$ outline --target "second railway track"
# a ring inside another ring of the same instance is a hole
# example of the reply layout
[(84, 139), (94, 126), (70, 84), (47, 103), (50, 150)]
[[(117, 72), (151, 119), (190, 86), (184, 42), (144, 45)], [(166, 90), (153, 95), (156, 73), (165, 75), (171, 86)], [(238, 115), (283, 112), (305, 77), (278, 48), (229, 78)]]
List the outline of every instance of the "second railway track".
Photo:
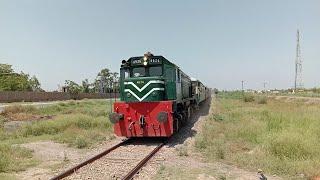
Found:
[(120, 179), (127, 180), (131, 179), (139, 172), (142, 167), (146, 165), (149, 160), (167, 143), (163, 140), (159, 141), (145, 141), (129, 139), (119, 143), (114, 146), (95, 156), (75, 166), (52, 178), (52, 180), (69, 179)]

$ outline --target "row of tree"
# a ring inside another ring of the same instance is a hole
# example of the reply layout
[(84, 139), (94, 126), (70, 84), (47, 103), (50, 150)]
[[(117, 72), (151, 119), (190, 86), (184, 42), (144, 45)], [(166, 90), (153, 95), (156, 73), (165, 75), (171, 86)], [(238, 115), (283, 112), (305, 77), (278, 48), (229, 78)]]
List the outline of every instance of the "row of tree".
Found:
[(39, 81), (36, 77), (37, 76), (30, 76), (30, 75), (23, 72), (18, 73), (13, 70), (12, 65), (6, 64), (0, 64), (0, 91), (44, 91), (41, 89), (41, 85)]
[(83, 80), (81, 84), (77, 84), (76, 82), (70, 80), (66, 80), (65, 83), (65, 87), (69, 93), (73, 94), (77, 94), (81, 92), (86, 93), (105, 93), (118, 92), (119, 87), (118, 82), (119, 78), (117, 72), (112, 72), (107, 68), (103, 68), (97, 75), (94, 81), (90, 83), (88, 79)]

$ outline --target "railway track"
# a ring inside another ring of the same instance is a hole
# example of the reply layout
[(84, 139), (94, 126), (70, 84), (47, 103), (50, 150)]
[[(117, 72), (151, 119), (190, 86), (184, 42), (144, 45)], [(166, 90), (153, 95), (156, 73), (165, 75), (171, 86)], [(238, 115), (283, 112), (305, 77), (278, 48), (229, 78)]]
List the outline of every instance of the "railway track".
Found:
[[(135, 141), (131, 139), (127, 139), (127, 140), (121, 142), (106, 150), (87, 160), (71, 168), (70, 168), (54, 177), (50, 179), (53, 180), (59, 180), (67, 178), (69, 179), (74, 174), (75, 174), (82, 169), (100, 159), (120, 148), (125, 146), (130, 145), (135, 143)], [(141, 168), (145, 166), (152, 157), (167, 143), (164, 141), (160, 141), (156, 146), (150, 153), (137, 163), (135, 162), (139, 159), (137, 158), (133, 159), (135, 166), (128, 171), (125, 176), (121, 177), (122, 180), (130, 180), (139, 172)], [(123, 159), (119, 161), (122, 163)], [(125, 163), (121, 165), (125, 166)], [(87, 169), (91, 170), (91, 167)], [(112, 159), (108, 159), (106, 160), (110, 160)], [(145, 144), (140, 144), (143, 145)], [(146, 145), (149, 146), (151, 145)]]

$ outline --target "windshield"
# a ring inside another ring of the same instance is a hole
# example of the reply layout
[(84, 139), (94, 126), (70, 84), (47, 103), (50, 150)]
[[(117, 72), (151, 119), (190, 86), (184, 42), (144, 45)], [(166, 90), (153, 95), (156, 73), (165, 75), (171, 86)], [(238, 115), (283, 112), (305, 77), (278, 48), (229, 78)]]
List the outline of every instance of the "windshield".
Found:
[(142, 77), (146, 75), (146, 71), (145, 67), (137, 67), (132, 69), (132, 73), (133, 77)]
[(154, 67), (150, 67), (149, 70), (149, 76), (161, 76), (162, 74), (162, 67), (160, 66), (152, 66)]

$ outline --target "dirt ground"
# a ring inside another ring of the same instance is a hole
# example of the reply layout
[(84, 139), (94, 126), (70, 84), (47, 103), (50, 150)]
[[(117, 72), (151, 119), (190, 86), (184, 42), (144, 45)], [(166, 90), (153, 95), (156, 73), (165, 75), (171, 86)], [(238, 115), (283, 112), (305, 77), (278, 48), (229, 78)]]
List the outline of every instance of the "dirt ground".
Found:
[[(170, 139), (168, 144), (146, 165), (134, 179), (222, 179), (255, 180), (259, 178), (257, 172), (252, 172), (241, 169), (237, 167), (219, 162), (211, 163), (207, 163), (201, 155), (194, 150), (194, 145), (195, 135), (201, 131), (201, 128), (206, 118), (214, 108), (210, 108), (210, 102), (203, 104), (199, 111), (191, 118), (189, 122), (180, 132)], [(15, 174), (18, 179), (26, 180), (35, 179), (49, 179), (62, 170), (72, 166), (87, 159), (122, 140), (121, 138), (115, 138), (109, 142), (105, 142), (92, 149), (86, 149), (82, 150), (68, 147), (65, 145), (49, 141), (34, 142), (20, 145), (26, 148), (33, 150), (35, 158), (40, 162), (38, 166)], [(281, 178), (267, 175), (268, 179), (279, 179)], [(181, 155), (181, 149), (183, 149), (184, 154)]]
[(69, 147), (64, 144), (57, 143), (50, 141), (46, 141), (34, 142), (20, 145), (33, 151), (34, 157), (41, 163), (37, 166), (15, 174), (17, 179), (26, 180), (31, 180), (33, 179), (38, 180), (51, 179), (54, 175), (59, 173), (63, 169), (67, 169), (65, 168), (71, 167), (97, 154), (105, 149), (114, 145), (122, 140), (122, 138), (116, 138), (109, 142), (105, 142), (101, 144), (97, 147), (93, 149), (78, 149)]

